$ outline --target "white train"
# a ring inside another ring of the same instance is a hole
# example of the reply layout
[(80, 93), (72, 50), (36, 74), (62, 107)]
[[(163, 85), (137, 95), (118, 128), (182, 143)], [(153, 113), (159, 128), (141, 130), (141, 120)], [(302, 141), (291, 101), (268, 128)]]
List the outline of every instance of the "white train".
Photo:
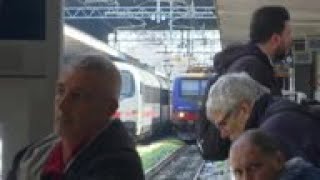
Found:
[(128, 129), (130, 134), (138, 139), (142, 139), (161, 132), (168, 126), (170, 116), (169, 99), (169, 80), (164, 77), (158, 76), (137, 63), (128, 63), (131, 57), (109, 47), (109, 46), (85, 33), (66, 25), (64, 26), (65, 47), (65, 57), (69, 57), (76, 54), (83, 53), (95, 53), (104, 55), (114, 60), (114, 62), (120, 71), (122, 80), (122, 85), (120, 103), (119, 108), (115, 115), (117, 117), (122, 121)]
[(120, 105), (118, 110), (115, 116), (120, 118), (128, 129), (131, 134), (139, 139), (149, 137), (154, 134), (161, 133), (165, 128), (168, 124), (169, 116), (169, 85), (167, 80), (155, 75), (148, 71), (139, 67), (127, 63), (121, 62), (115, 62), (115, 64), (121, 72), (122, 84), (121, 94), (120, 101)]

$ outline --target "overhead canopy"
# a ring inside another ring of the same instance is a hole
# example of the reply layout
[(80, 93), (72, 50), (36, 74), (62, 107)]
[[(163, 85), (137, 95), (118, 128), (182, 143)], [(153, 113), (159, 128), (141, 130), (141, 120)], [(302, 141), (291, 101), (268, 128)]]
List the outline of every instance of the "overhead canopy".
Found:
[(288, 8), (290, 12), (291, 16), (291, 22), (293, 29), (293, 35), (297, 38), (316, 35), (320, 36), (320, 0), (236, 0), (216, 0), (219, 19), (220, 22), (221, 38), (223, 45), (229, 44), (230, 42), (239, 41), (247, 41), (249, 32), (249, 24), (253, 11), (262, 6), (267, 5), (282, 5)]
[(107, 55), (116, 58), (124, 60), (126, 60), (126, 55), (110, 47), (103, 42), (77, 29), (65, 24), (64, 27), (64, 52), (65, 56), (69, 56), (79, 54), (86, 53), (88, 54), (93, 53)]

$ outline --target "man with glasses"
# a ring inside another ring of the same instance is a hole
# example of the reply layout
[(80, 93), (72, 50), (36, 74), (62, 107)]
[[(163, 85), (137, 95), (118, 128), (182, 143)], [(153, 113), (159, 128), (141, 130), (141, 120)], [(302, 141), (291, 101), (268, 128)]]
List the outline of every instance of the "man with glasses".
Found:
[(320, 167), (320, 145), (319, 141), (320, 135), (320, 124), (319, 120), (314, 118), (304, 107), (287, 100), (273, 97), (269, 94), (269, 90), (254, 80), (245, 73), (230, 73), (220, 77), (215, 84), (211, 87), (206, 105), (208, 119), (219, 129), (221, 137), (230, 139), (232, 141), (236, 140), (244, 131), (253, 128), (259, 128), (280, 140), (284, 153), (285, 151), (286, 158), (290, 158), (294, 156), (299, 156), (311, 162), (315, 165)]

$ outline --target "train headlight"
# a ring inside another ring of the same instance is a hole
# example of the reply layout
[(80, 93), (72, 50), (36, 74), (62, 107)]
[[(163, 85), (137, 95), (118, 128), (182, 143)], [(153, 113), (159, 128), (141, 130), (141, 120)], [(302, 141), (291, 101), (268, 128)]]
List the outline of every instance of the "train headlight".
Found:
[(184, 118), (186, 114), (183, 112), (179, 112), (178, 117), (180, 118)]

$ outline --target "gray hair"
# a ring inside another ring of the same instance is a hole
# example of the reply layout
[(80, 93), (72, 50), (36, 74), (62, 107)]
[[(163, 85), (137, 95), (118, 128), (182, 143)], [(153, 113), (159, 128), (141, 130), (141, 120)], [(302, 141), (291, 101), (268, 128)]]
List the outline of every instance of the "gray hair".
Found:
[(106, 78), (109, 81), (105, 83), (112, 83), (112, 86), (107, 87), (111, 89), (112, 87), (111, 92), (115, 97), (117, 99), (119, 98), (121, 89), (121, 77), (120, 73), (118, 69), (110, 59), (106, 57), (101, 55), (89, 54), (84, 54), (86, 55), (81, 55), (70, 57), (72, 58), (68, 61), (71, 62), (64, 68), (67, 70), (81, 70), (95, 72), (101, 74), (101, 76)]
[(263, 95), (263, 94), (270, 93), (269, 89), (261, 85), (256, 81), (252, 79), (249, 75), (244, 72), (239, 73), (232, 73), (223, 75), (211, 86), (206, 104), (206, 108), (207, 115), (209, 115), (216, 111), (228, 112), (232, 110), (242, 101), (247, 101), (253, 103)]

